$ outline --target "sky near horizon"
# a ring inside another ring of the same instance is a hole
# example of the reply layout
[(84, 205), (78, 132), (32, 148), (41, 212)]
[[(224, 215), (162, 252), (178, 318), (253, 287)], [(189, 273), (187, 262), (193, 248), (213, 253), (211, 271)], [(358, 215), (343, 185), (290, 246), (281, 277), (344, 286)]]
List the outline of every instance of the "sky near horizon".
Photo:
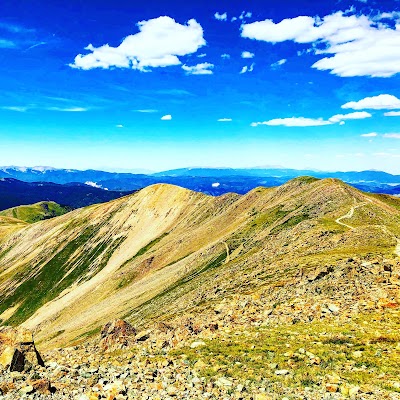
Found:
[(323, 170), (354, 170), (377, 169), (400, 174), (400, 0), (313, 1), (309, 0), (200, 1), (192, 2), (149, 0), (143, 3), (123, 0), (18, 1), (2, 0), (0, 8), (0, 165), (50, 165), (54, 167), (85, 169), (138, 169), (162, 170), (192, 166), (227, 167), (283, 166), (290, 168), (311, 168)]

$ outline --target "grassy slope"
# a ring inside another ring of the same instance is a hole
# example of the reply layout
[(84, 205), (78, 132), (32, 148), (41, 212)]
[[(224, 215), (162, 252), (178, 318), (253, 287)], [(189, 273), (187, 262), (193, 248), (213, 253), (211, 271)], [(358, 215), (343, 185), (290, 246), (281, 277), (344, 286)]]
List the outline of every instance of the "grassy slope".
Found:
[[(226, 196), (214, 198), (166, 185), (155, 185), (131, 196), (101, 205), (97, 205), (37, 224), (16, 234), (0, 247), (0, 291), (4, 299), (0, 307), (0, 313), (16, 306), (13, 316), (7, 315), (7, 323), (19, 323), (29, 318), (28, 326), (44, 325), (38, 337), (42, 340), (63, 331), (52, 344), (66, 343), (94, 330), (112, 317), (124, 316), (139, 325), (158, 318), (170, 318), (233, 293), (253, 291), (262, 286), (285, 284), (303, 268), (306, 272), (322, 264), (333, 264), (355, 255), (363, 257), (373, 254), (391, 257), (396, 243), (393, 234), (398, 235), (399, 210), (386, 200), (374, 197), (371, 204), (366, 195), (335, 180), (330, 179), (321, 181), (300, 178), (274, 189), (257, 189), (244, 196)], [(355, 229), (351, 230), (334, 221), (349, 211), (355, 202), (367, 204), (357, 210), (350, 222)], [(392, 232), (383, 232), (382, 225), (388, 226)], [(229, 260), (226, 255), (226, 245), (229, 249)]]
[(0, 216), (10, 217), (14, 218), (30, 223), (32, 223), (51, 218), (62, 215), (72, 210), (68, 207), (64, 207), (54, 202), (48, 201), (44, 201), (35, 204), (29, 205), (24, 205), (11, 208), (0, 212)]

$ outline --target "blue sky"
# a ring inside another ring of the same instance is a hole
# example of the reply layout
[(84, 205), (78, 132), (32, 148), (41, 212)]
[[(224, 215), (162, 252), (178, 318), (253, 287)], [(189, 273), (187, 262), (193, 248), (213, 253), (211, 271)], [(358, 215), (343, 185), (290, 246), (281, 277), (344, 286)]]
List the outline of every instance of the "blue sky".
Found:
[(47, 165), (72, 168), (132, 169), (139, 168), (158, 170), (190, 166), (241, 167), (279, 165), (287, 167), (332, 170), (380, 169), (400, 174), (400, 2), (364, 0), (322, 2), (293, 0), (196, 2), (148, 1), (143, 3), (123, 1), (16, 1), (3, 0), (0, 6), (0, 165)]

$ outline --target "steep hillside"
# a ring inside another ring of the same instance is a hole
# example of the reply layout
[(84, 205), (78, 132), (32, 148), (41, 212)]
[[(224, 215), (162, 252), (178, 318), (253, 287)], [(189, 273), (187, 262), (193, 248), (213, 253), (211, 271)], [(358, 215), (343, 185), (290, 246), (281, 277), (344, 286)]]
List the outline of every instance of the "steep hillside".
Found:
[[(103, 204), (95, 205), (29, 226), (18, 223), (18, 231), (3, 236), (0, 242), (0, 319), (7, 324), (22, 324), (36, 330), (41, 345), (48, 347), (78, 342), (93, 334), (111, 318), (123, 317), (142, 327), (150, 326), (154, 321), (179, 319), (181, 315), (204, 315), (208, 320), (207, 307), (231, 296), (266, 290), (274, 300), (295, 298), (298, 282), (326, 267), (345, 271), (347, 263), (377, 263), (379, 270), (387, 261), (395, 265), (400, 234), (400, 201), (390, 197), (369, 196), (334, 179), (318, 180), (308, 177), (295, 179), (280, 187), (267, 189), (258, 188), (244, 196), (230, 194), (215, 198), (169, 185), (154, 185), (134, 194)], [(336, 276), (338, 282), (349, 290), (348, 302), (353, 298), (354, 285), (350, 287), (347, 272), (340, 278)], [(331, 298), (342, 294), (332, 290), (332, 282), (327, 284)]]
[(30, 205), (26, 205), (14, 207), (0, 212), (0, 216), (15, 218), (29, 223), (32, 223), (62, 215), (72, 210), (68, 207), (62, 206), (54, 202), (49, 201), (45, 201), (34, 204)]

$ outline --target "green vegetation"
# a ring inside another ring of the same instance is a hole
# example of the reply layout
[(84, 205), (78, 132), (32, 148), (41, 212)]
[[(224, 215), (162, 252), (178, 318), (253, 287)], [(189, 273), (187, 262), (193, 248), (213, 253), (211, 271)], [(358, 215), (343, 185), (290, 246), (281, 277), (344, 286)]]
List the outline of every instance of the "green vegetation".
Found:
[[(345, 322), (338, 319), (326, 321), (316, 320), (309, 323), (302, 323), (252, 328), (245, 326), (243, 330), (236, 330), (231, 334), (223, 333), (219, 338), (207, 341), (206, 346), (194, 349), (189, 347), (173, 350), (169, 356), (184, 357), (193, 367), (199, 361), (203, 362), (199, 375), (209, 378), (215, 378), (220, 376), (233, 377), (260, 383), (268, 381), (270, 389), (279, 395), (283, 385), (299, 387), (319, 387), (330, 382), (330, 376), (337, 376), (339, 389), (352, 385), (367, 385), (372, 383), (383, 389), (400, 393), (400, 389), (389, 383), (398, 381), (398, 344), (400, 340), (400, 327), (399, 310), (388, 310), (384, 312), (359, 315)], [(288, 375), (278, 376), (274, 371), (284, 369), (289, 371)]]
[(278, 233), (285, 229), (288, 229), (293, 227), (297, 225), (303, 221), (309, 219), (309, 215), (304, 213), (297, 215), (291, 217), (284, 222), (282, 224), (278, 225), (271, 230), (271, 233)]
[(62, 215), (72, 210), (70, 207), (62, 206), (54, 202), (49, 201), (45, 201), (30, 205), (24, 205), (11, 208), (0, 212), (0, 216), (10, 217), (14, 218), (30, 223), (32, 223), (51, 218)]
[(23, 273), (16, 274), (14, 279), (21, 283), (14, 291), (3, 299), (0, 306), (0, 313), (16, 304), (21, 302), (21, 304), (13, 315), (6, 323), (13, 325), (18, 325), (28, 318), (39, 308), (56, 297), (64, 290), (74, 283), (76, 283), (83, 279), (87, 273), (93, 275), (100, 271), (106, 265), (114, 250), (124, 238), (120, 238), (111, 244), (106, 240), (98, 244), (91, 249), (84, 252), (77, 260), (73, 257), (74, 253), (90, 240), (96, 234), (97, 230), (93, 226), (89, 226), (76, 238), (70, 241), (47, 262), (38, 271), (35, 275), (29, 276), (32, 272), (32, 268), (25, 268)]

